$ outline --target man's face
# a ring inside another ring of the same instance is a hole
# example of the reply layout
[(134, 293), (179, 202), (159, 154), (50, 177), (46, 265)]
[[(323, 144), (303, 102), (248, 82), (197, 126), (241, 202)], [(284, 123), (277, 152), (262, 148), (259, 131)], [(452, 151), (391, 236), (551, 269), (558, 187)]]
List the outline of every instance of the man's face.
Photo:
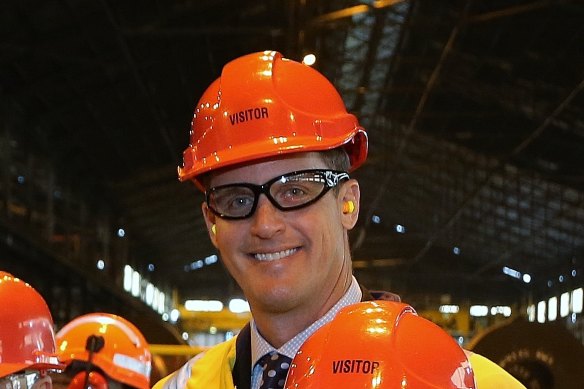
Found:
[[(347, 250), (345, 231), (353, 227), (357, 216), (342, 214), (342, 203), (348, 196), (358, 203), (359, 190), (356, 181), (352, 180), (339, 184), (339, 195), (332, 189), (315, 203), (301, 209), (290, 211), (279, 211), (264, 195), (260, 195), (255, 213), (250, 218), (239, 220), (225, 220), (216, 216), (203, 203), (203, 212), (208, 226), (216, 223), (216, 233), (210, 235), (221, 256), (223, 263), (242, 289), (254, 312), (260, 311), (275, 314), (299, 310), (318, 313), (336, 289), (345, 287), (344, 282), (350, 269), (349, 254)], [(250, 183), (260, 185), (275, 177), (294, 171), (309, 169), (328, 169), (317, 153), (301, 153), (241, 166), (215, 174), (210, 181), (210, 187), (235, 183)]]

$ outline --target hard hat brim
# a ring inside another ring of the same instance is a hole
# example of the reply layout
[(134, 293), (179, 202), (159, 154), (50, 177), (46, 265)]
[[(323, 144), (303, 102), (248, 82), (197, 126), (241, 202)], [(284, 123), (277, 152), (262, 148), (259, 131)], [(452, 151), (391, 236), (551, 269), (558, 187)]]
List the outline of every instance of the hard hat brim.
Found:
[(199, 189), (204, 190), (197, 177), (211, 171), (269, 158), (273, 158), (294, 153), (330, 150), (339, 147), (345, 147), (349, 149), (348, 153), (351, 160), (351, 170), (354, 170), (365, 161), (367, 150), (367, 135), (361, 127), (357, 127), (351, 132), (335, 138), (323, 138), (303, 136), (292, 138), (276, 138), (242, 145), (221, 151), (195, 161), (196, 150), (190, 146), (184, 153), (185, 160), (191, 157), (192, 169), (178, 168), (179, 181), (193, 180)]

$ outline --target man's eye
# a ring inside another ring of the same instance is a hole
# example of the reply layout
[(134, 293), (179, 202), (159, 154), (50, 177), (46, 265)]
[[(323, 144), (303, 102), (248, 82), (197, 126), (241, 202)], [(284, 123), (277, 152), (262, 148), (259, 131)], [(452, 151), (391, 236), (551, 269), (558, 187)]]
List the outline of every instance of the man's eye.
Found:
[(250, 206), (253, 202), (253, 198), (246, 196), (238, 196), (240, 197), (235, 197), (230, 200), (229, 205), (230, 208), (241, 208)]
[(293, 186), (291, 185), (280, 187), (275, 197), (281, 202), (286, 203), (296, 202), (301, 201), (307, 197), (310, 196), (310, 192), (307, 187), (296, 185)]
[(292, 187), (287, 190), (285, 194), (290, 197), (295, 197), (302, 196), (306, 194), (306, 192), (303, 188), (297, 187)]

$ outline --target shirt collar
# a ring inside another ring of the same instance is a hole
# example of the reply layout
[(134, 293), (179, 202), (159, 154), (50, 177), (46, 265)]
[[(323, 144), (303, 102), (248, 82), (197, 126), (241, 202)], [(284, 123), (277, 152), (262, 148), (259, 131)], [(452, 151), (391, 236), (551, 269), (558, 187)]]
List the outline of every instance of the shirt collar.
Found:
[(339, 300), (328, 312), (304, 330), (291, 339), (278, 349), (276, 349), (265, 340), (258, 331), (253, 318), (251, 321), (251, 370), (255, 366), (256, 362), (265, 354), (274, 350), (293, 359), (300, 347), (308, 337), (325, 324), (331, 321), (335, 316), (339, 310), (347, 306), (361, 301), (362, 293), (357, 281), (352, 275), (352, 281), (350, 286), (346, 293)]

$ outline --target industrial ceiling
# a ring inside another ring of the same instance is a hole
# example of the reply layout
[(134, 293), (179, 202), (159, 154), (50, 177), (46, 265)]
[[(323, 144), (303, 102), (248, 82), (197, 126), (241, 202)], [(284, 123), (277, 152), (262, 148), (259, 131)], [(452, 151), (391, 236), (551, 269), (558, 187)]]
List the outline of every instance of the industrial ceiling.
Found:
[[(123, 227), (128, 241), (126, 259), (156, 283), (175, 289), (180, 298), (226, 298), (240, 293), (219, 262), (206, 265), (204, 259), (215, 254), (199, 211), (203, 196), (189, 183), (178, 183), (176, 171), (188, 142), (189, 126), (195, 104), (207, 85), (219, 75), (223, 64), (242, 54), (273, 49), (299, 61), (307, 52), (316, 54), (318, 68), (339, 88), (350, 112), (357, 114), (369, 134), (370, 154), (367, 163), (353, 175), (361, 182), (361, 212), (358, 225), (350, 234), (356, 276), (369, 288), (391, 290), (412, 303), (439, 301), (518, 304), (584, 283), (584, 27), (584, 4), (579, 1), (463, 0), (453, 1), (305, 1), (177, 0), (161, 1), (5, 0), (0, 7), (0, 115), (4, 135), (18, 143), (19, 152), (36, 156), (54, 167), (55, 180), (82, 200), (96, 219), (107, 213), (112, 230)], [(529, 283), (502, 273), (505, 266), (532, 277)]]

